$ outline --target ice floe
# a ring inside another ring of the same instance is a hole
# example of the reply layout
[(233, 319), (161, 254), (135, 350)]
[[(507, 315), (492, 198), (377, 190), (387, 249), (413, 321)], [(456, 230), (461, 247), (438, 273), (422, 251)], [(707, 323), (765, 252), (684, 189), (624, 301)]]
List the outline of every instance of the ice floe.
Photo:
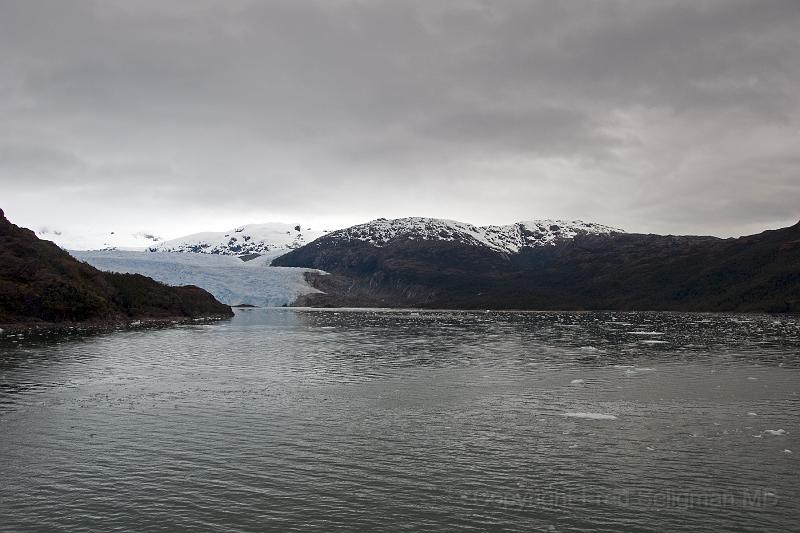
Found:
[(655, 371), (655, 368), (649, 367), (630, 367), (625, 370), (625, 374), (628, 375), (633, 375), (637, 374), (641, 372), (651, 372)]
[(617, 416), (608, 414), (589, 412), (566, 412), (561, 415), (563, 416), (573, 418), (587, 419), (596, 420), (617, 420)]

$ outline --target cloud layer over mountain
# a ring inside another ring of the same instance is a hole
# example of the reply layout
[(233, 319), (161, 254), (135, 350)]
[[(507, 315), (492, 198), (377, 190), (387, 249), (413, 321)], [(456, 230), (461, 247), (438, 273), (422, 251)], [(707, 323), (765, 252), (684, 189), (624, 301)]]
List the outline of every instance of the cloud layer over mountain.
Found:
[(423, 215), (499, 224), (534, 218), (582, 218), (634, 231), (689, 232), (736, 235), (791, 223), (800, 217), (800, 4), (796, 1), (468, 1), (203, 1), (41, 0), (26, 2), (0, 0), (0, 183), (4, 209), (23, 225), (95, 225), (98, 218), (131, 230), (151, 230), (166, 237), (254, 222), (300, 220), (339, 226), (379, 217)]

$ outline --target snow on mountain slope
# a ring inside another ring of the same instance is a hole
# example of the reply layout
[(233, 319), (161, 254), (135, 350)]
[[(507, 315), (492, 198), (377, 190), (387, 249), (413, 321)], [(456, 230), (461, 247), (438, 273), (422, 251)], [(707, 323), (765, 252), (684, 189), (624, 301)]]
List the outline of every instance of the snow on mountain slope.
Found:
[(206, 254), (229, 255), (266, 254), (270, 252), (284, 252), (301, 247), (326, 233), (300, 225), (277, 223), (244, 225), (226, 232), (210, 232), (198, 233), (162, 242), (147, 248), (152, 252), (186, 252)]
[(109, 251), (69, 251), (72, 256), (101, 270), (126, 273), (139, 273), (170, 285), (196, 285), (208, 291), (222, 302), (230, 305), (247, 304), (265, 307), (290, 305), (301, 295), (320, 292), (307, 284), (304, 275), (309, 269), (285, 267), (269, 267), (269, 257), (260, 257), (254, 260), (245, 262), (236, 257), (193, 253), (155, 253), (113, 250)]
[(115, 249), (144, 250), (162, 239), (152, 232), (144, 231), (135, 232), (115, 230), (102, 231), (95, 229), (80, 228), (58, 229), (41, 225), (35, 231), (38, 238), (54, 242), (64, 249), (78, 249), (82, 250), (95, 249)]
[(345, 242), (358, 240), (370, 243), (378, 247), (384, 246), (395, 239), (456, 241), (477, 246), (485, 246), (502, 253), (518, 253), (522, 248), (554, 245), (564, 239), (570, 239), (580, 234), (606, 234), (623, 231), (611, 227), (581, 221), (545, 220), (526, 221), (504, 226), (478, 226), (456, 221), (441, 219), (413, 217), (390, 220), (379, 219), (363, 224), (329, 233), (327, 237), (331, 240)]

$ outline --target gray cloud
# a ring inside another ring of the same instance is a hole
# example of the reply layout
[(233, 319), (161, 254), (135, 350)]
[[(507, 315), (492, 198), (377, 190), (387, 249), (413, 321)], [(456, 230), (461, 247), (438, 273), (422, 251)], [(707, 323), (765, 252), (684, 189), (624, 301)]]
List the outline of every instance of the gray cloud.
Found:
[(309, 219), (332, 225), (383, 216), (430, 215), (490, 224), (541, 217), (586, 218), (636, 231), (740, 234), (799, 220), (800, 87), (800, 4), (794, 0), (630, 1), (320, 1), (190, 0), (169, 2), (105, 0), (0, 0), (0, 179), (3, 208), (20, 222), (32, 225), (92, 224), (105, 215), (135, 232), (145, 226), (164, 235), (271, 219)]

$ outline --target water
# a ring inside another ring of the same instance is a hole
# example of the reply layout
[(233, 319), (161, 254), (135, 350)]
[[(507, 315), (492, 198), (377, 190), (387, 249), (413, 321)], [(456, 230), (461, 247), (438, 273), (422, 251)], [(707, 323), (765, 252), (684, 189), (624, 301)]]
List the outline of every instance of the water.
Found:
[(1, 338), (0, 343), (0, 530), (212, 530), (535, 531), (788, 531), (800, 529), (800, 317), (635, 313), (519, 313), (268, 310), (242, 310), (230, 322), (88, 336)]

